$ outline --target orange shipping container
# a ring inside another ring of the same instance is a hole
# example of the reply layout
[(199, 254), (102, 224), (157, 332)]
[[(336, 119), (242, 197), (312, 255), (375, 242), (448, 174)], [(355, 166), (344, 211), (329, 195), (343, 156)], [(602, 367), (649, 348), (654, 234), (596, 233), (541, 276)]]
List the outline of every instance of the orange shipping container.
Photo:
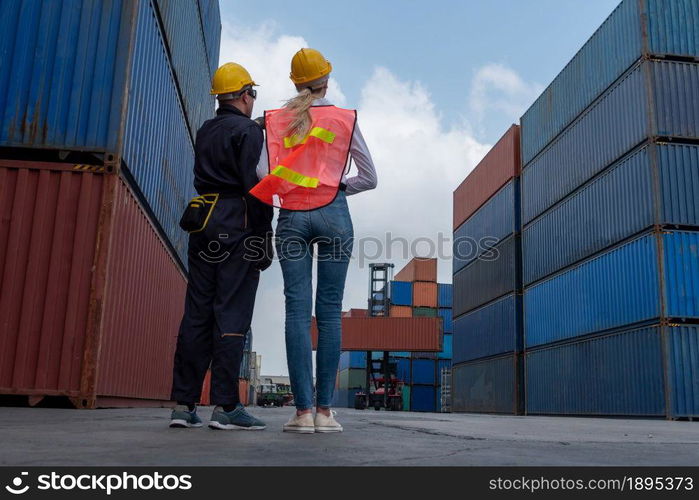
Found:
[(404, 268), (395, 275), (395, 281), (399, 281), (414, 282), (418, 281), (433, 282), (437, 281), (437, 258), (413, 258)]
[(413, 285), (413, 301), (412, 303), (413, 307), (425, 307), (436, 308), (437, 306), (438, 287), (437, 283), (431, 282), (415, 282)]
[[(202, 405), (207, 406), (211, 404), (210, 397), (211, 375), (211, 371), (208, 369), (202, 387), (202, 392), (199, 404)], [(239, 398), (241, 403), (246, 406), (249, 405), (249, 382), (241, 379), (239, 382)]]
[(46, 396), (66, 396), (75, 407), (169, 405), (173, 358), (178, 328), (183, 309), (186, 279), (169, 250), (126, 183), (116, 175), (105, 174), (103, 168), (69, 164), (0, 160), (0, 393), (29, 396), (29, 404), (36, 404)]
[(392, 317), (412, 317), (412, 307), (408, 306), (391, 306), (389, 316)]
[[(441, 318), (435, 317), (408, 318), (396, 317), (350, 318), (344, 317), (342, 321), (342, 339), (341, 350), (346, 351), (431, 351), (438, 352), (442, 350), (442, 325)], [(312, 322), (311, 334), (314, 349), (316, 349), (318, 334), (315, 317)]]
[(453, 193), (453, 228), (456, 229), (465, 221), (493, 195), (512, 178), (520, 174), (520, 127), (513, 124), (503, 136), (493, 147)]

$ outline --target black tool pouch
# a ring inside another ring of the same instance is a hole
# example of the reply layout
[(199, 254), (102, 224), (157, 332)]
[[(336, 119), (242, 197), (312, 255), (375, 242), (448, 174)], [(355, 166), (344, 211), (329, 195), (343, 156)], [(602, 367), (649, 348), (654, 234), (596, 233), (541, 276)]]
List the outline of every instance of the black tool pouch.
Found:
[(209, 220), (219, 198), (219, 194), (205, 194), (194, 198), (189, 202), (180, 220), (179, 224), (182, 229), (190, 233), (200, 232), (204, 230)]

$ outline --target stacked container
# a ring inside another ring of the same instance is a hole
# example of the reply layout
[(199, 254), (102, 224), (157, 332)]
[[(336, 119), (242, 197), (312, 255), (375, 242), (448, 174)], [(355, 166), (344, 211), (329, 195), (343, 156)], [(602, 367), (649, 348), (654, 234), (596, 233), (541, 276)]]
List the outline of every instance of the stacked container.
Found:
[(519, 189), (520, 158), (519, 153), (519, 126), (513, 125), (454, 192), (453, 330), (452, 411), (477, 411), (507, 413), (520, 413), (523, 407), (521, 384), (522, 373), (521, 250), (520, 240)]
[(524, 316), (528, 413), (619, 415), (662, 415), (673, 418), (699, 416), (699, 390), (696, 375), (699, 364), (699, 253), (699, 185), (697, 171), (699, 164), (699, 42), (696, 29), (699, 1), (624, 0), (522, 117), (522, 189)]
[[(217, 1), (189, 2), (187, 17), (159, 10), (165, 2), (146, 0), (103, 1), (65, 0), (53, 2), (9, 2), (0, 21), (0, 138), (0, 356), (0, 393), (28, 395), (32, 404), (47, 396), (66, 396), (78, 407), (151, 403), (169, 399), (175, 343), (186, 286), (184, 271), (187, 236), (176, 224), (187, 201), (192, 195), (193, 139), (196, 128), (215, 111), (206, 85), (217, 63), (220, 27)], [(199, 50), (203, 39), (208, 50)]]

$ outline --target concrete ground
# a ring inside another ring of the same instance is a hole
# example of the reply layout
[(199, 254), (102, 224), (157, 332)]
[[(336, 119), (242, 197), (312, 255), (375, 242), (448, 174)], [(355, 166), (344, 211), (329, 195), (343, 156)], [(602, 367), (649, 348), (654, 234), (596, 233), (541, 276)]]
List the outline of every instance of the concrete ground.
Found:
[[(0, 465), (380, 465), (543, 465), (699, 465), (699, 423), (658, 420), (548, 417), (522, 417), (469, 414), (439, 414), (339, 409), (337, 419), (346, 427), (343, 434), (296, 435), (280, 432), (292, 409), (252, 408), (250, 412), (269, 423), (266, 431), (215, 431), (206, 427), (198, 429), (171, 429), (167, 427), (169, 409), (132, 409), (76, 410), (36, 408), (0, 408)], [(212, 407), (202, 407), (199, 413), (206, 422)]]

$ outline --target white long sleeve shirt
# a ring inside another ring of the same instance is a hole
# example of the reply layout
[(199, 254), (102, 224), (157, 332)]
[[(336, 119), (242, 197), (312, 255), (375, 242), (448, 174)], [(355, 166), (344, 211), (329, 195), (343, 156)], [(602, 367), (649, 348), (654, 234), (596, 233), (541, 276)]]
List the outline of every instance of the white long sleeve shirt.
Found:
[[(356, 123), (350, 147), (350, 154), (357, 168), (357, 175), (351, 177), (347, 177), (343, 175), (342, 182), (347, 186), (346, 193), (348, 195), (356, 194), (363, 191), (374, 189), (377, 185), (377, 177), (375, 168), (369, 150), (358, 126)], [(260, 180), (268, 174), (269, 170), (267, 150), (265, 139), (257, 169), (257, 175)], [(333, 105), (330, 101), (324, 98), (320, 98), (313, 101), (313, 106), (328, 105)]]

